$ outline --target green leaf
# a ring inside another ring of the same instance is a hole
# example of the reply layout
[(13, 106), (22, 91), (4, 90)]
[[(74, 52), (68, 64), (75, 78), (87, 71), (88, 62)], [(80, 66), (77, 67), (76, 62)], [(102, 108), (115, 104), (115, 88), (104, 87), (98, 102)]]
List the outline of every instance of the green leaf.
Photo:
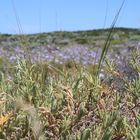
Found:
[(80, 140), (86, 140), (90, 139), (90, 132), (91, 130), (87, 128), (88, 129), (85, 129), (81, 136)]
[(112, 138), (111, 132), (110, 132), (107, 130), (104, 134), (102, 140), (111, 140), (111, 136)]

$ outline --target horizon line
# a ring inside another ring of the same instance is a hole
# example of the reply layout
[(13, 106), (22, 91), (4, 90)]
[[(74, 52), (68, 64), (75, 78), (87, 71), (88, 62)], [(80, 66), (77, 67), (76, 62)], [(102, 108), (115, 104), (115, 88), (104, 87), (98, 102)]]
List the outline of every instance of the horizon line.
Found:
[[(4, 33), (0, 32), (0, 35), (7, 35), (5, 34), (10, 35), (29, 35), (36, 34), (49, 33), (64, 32), (75, 32), (90, 31), (103, 30), (107, 30), (112, 28), (110, 27), (105, 27), (107, 28), (102, 28), (88, 29), (84, 29), (70, 30), (61, 30), (63, 29), (59, 30), (45, 31), (40, 32), (26, 33), (20, 34), (22, 33)], [(135, 30), (139, 30), (140, 28), (140, 27), (129, 27), (117, 26), (113, 28), (116, 29), (124, 29)]]

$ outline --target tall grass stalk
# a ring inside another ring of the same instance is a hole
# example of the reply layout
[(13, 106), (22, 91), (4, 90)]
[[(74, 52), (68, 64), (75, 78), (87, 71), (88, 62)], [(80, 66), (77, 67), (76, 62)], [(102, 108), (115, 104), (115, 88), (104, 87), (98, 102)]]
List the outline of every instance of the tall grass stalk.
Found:
[(110, 46), (111, 41), (111, 37), (116, 24), (119, 17), (121, 11), (124, 5), (126, 0), (123, 0), (123, 1), (114, 19), (110, 28), (110, 30), (108, 34), (107, 38), (105, 42), (105, 44), (103, 48), (99, 62), (97, 75), (99, 76), (100, 71), (101, 67), (102, 64), (107, 54), (108, 50)]
[(29, 60), (27, 61), (31, 61), (30, 54), (29, 43), (26, 36), (25, 35), (24, 31), (23, 30), (19, 16), (16, 9), (14, 0), (11, 0), (11, 2), (13, 10), (17, 25), (19, 33), (20, 40), (21, 42), (21, 46), (25, 53), (24, 54), (24, 58), (27, 59)]

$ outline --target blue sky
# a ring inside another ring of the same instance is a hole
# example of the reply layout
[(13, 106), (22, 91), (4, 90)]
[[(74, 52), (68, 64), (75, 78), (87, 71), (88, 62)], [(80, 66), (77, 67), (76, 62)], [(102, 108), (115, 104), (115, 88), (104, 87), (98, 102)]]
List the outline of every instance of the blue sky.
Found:
[[(0, 33), (19, 33), (15, 15), (13, 10), (12, 1), (14, 1), (14, 5), (22, 27), (24, 33), (46, 32), (63, 30), (70, 31), (81, 30), (94, 29), (103, 28), (104, 26), (105, 17), (106, 9), (108, 9), (107, 12), (107, 16), (105, 24), (105, 27), (110, 27), (111, 24), (114, 17), (122, 2), (122, 0), (1, 0), (0, 3), (0, 10), (1, 8), (0, 17)], [(140, 28), (140, 0), (126, 0), (126, 3), (120, 15), (120, 17), (117, 23), (117, 26), (121, 27), (125, 27)]]

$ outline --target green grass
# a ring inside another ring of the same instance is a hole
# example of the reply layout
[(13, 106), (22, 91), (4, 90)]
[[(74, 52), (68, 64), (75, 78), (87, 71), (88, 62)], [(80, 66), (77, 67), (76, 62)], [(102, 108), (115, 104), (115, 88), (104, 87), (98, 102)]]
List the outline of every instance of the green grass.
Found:
[[(90, 66), (86, 68), (72, 63), (60, 65), (54, 65), (41, 62), (33, 64), (27, 59), (18, 60), (16, 65), (11, 67), (13, 68), (8, 70), (8, 66), (4, 74), (1, 70), (0, 79), (0, 104), (1, 108), (0, 113), (1, 114), (0, 121), (0, 138), (6, 140), (15, 139), (36, 139), (34, 140), (43, 139), (71, 139), (80, 140), (93, 139), (98, 140), (121, 139), (140, 139), (139, 133), (140, 129), (139, 124), (140, 119), (139, 112), (140, 84), (140, 77), (132, 81), (127, 81), (115, 67), (113, 62), (106, 60), (106, 64), (105, 68), (107, 77), (113, 76), (114, 78), (119, 79), (124, 82), (123, 88), (126, 90), (121, 91), (117, 88), (114, 85), (116, 81), (112, 81), (109, 85), (105, 79), (102, 81), (96, 77), (96, 72), (95, 67), (98, 71), (98, 66)], [(130, 64), (140, 73), (139, 64), (138, 66), (137, 61), (140, 56), (137, 51), (133, 53)]]

